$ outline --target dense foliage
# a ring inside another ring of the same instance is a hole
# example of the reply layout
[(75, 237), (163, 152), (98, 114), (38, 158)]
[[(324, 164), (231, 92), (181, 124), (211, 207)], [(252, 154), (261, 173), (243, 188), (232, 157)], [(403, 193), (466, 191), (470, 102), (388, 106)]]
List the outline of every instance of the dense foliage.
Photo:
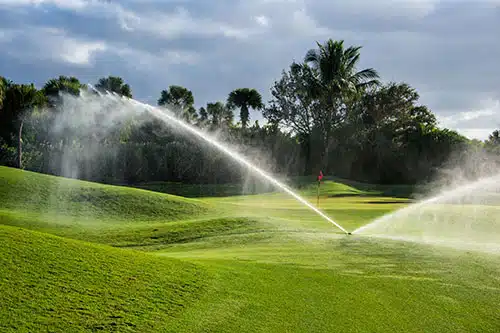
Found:
[[(157, 105), (168, 107), (184, 120), (217, 136), (237, 147), (271, 171), (289, 175), (311, 175), (321, 170), (326, 174), (374, 183), (414, 183), (428, 179), (441, 167), (464, 156), (470, 151), (499, 152), (499, 132), (495, 131), (485, 143), (468, 139), (452, 130), (438, 127), (434, 114), (424, 105), (419, 104), (419, 93), (408, 84), (395, 82), (381, 83), (379, 73), (373, 68), (357, 69), (361, 47), (345, 47), (343, 41), (329, 40), (306, 52), (302, 63), (293, 62), (271, 86), (271, 101), (263, 103), (261, 94), (253, 88), (240, 88), (228, 93), (227, 101), (213, 101), (196, 110), (193, 93), (187, 88), (173, 84), (160, 92)], [(112, 183), (131, 183), (157, 181), (214, 182), (240, 181), (247, 173), (212, 148), (165, 126), (157, 120), (141, 115), (104, 132), (90, 133), (68, 129), (56, 132), (52, 129), (59, 113), (72, 111), (63, 102), (63, 93), (78, 97), (89, 88), (74, 77), (61, 76), (50, 80), (39, 90), (32, 85), (18, 84), (0, 76), (0, 163), (41, 172)], [(127, 97), (132, 97), (132, 89), (121, 77), (111, 76), (99, 79), (95, 85), (96, 92), (108, 91)], [(262, 127), (257, 121), (250, 126), (250, 108), (260, 112), (268, 123)], [(240, 123), (234, 123), (235, 113), (239, 115)]]

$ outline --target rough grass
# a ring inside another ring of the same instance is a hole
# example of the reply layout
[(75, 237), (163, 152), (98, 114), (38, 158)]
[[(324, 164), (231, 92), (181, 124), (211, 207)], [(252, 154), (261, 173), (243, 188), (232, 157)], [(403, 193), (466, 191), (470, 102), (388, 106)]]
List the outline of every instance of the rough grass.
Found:
[[(500, 256), (385, 240), (375, 240), (355, 235), (347, 236), (296, 201), (280, 193), (191, 200), (158, 193), (72, 181), (75, 188), (93, 188), (98, 194), (116, 190), (117, 202), (126, 201), (127, 212), (106, 205), (106, 199), (99, 204), (91, 194), (78, 202), (79, 209), (95, 211), (84, 223), (75, 211), (62, 206), (73, 203), (62, 194), (60, 207), (51, 215), (40, 214), (41, 206), (53, 207), (40, 196), (34, 197), (19, 192), (26, 191), (40, 192), (38, 183), (46, 180), (45, 176), (3, 168), (0, 172), (0, 198), (7, 198), (6, 204), (0, 201), (0, 224), (14, 225), (115, 247), (85, 243), (11, 227), (0, 227), (1, 252), (0, 290), (8, 290), (0, 296), (0, 326), (4, 332), (14, 332), (12, 322), (22, 331), (65, 331), (217, 332), (500, 332)], [(353, 230), (375, 218), (408, 204), (408, 200), (375, 196), (371, 190), (327, 181), (322, 186), (320, 207), (348, 230)], [(315, 184), (308, 183), (299, 190), (315, 205)], [(140, 199), (148, 196), (162, 205), (160, 214)], [(131, 276), (136, 277), (136, 285), (126, 279)]]

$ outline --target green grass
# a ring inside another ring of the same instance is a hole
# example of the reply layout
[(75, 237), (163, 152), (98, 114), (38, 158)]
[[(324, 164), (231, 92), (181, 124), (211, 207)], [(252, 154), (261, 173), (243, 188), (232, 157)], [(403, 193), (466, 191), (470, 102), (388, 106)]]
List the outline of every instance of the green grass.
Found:
[(20, 172), (14, 169), (4, 167), (0, 167), (0, 199), (3, 209), (27, 211), (35, 213), (49, 214), (53, 212), (55, 216), (90, 217), (94, 219), (125, 220), (177, 220), (205, 213), (211, 208), (204, 203), (198, 200), (123, 187), (106, 185), (27, 172)]
[[(177, 182), (153, 182), (136, 184), (132, 187), (163, 193), (175, 194), (180, 196), (196, 198), (201, 197), (222, 197), (242, 195), (263, 194), (277, 191), (272, 186), (264, 184), (252, 178), (247, 184), (185, 184)], [(325, 177), (320, 188), (320, 194), (327, 196), (342, 196), (357, 195), (386, 196), (402, 198), (409, 198), (417, 188), (409, 185), (402, 185), (392, 186), (364, 183), (346, 180), (334, 177)], [(317, 184), (314, 180), (314, 177), (293, 177), (284, 183), (293, 188), (302, 195), (317, 195)]]
[[(132, 188), (107, 186), (47, 176), (0, 167), (0, 223), (8, 226), (0, 226), (0, 332), (50, 331), (115, 332), (390, 332), (498, 332), (500, 328), (500, 256), (385, 240), (376, 240), (354, 235), (349, 237), (293, 199), (281, 193), (190, 199)], [(381, 195), (376, 189), (329, 180), (322, 184), (320, 207), (348, 230), (353, 230), (386, 213), (408, 205), (407, 199)], [(311, 203), (316, 204), (316, 188), (314, 183), (304, 181), (299, 190)], [(188, 185), (184, 191), (194, 197), (196, 188)]]
[(160, 331), (168, 327), (203, 294), (208, 278), (204, 270), (199, 266), (172, 259), (78, 242), (40, 233), (12, 227), (0, 226), (0, 325), (0, 332), (87, 332), (106, 331), (135, 332)]
[(269, 192), (273, 190), (271, 186), (263, 186), (261, 183), (254, 187), (246, 186), (243, 184), (234, 184), (230, 183), (226, 184), (185, 184), (178, 182), (150, 182), (146, 183), (134, 184), (133, 187), (157, 192), (173, 194), (185, 197), (220, 197), (247, 194), (259, 194)]
[(100, 234), (110, 230), (127, 228), (133, 225), (143, 225), (193, 219), (215, 213), (214, 207), (203, 201), (154, 192), (125, 187), (105, 185), (21, 171), (0, 166), (0, 222), (8, 225), (27, 227), (36, 230), (43, 231), (84, 240), (91, 240), (88, 234)]

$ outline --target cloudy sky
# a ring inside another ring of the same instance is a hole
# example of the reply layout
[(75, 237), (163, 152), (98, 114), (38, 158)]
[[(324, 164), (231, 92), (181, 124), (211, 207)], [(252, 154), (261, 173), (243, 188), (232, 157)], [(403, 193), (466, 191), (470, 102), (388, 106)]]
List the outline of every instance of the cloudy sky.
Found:
[(483, 139), (496, 128), (500, 128), (500, 0), (270, 0), (4, 0), (0, 0), (0, 74), (18, 82), (33, 82), (39, 87), (50, 78), (60, 75), (75, 75), (83, 82), (95, 83), (100, 76), (119, 75), (130, 84), (137, 99), (155, 104), (161, 90), (172, 84), (182, 85), (192, 90), (198, 107), (211, 101), (224, 100), (230, 91), (239, 87), (252, 87), (258, 89), (268, 101), (270, 85), (293, 60), (302, 60), (307, 50), (314, 47), (316, 41), (323, 41), (329, 38), (345, 40), (346, 45), (363, 45), (361, 67), (375, 67), (385, 81), (406, 81), (419, 90), (422, 103), (428, 105), (438, 116), (442, 125), (458, 130), (467, 136)]

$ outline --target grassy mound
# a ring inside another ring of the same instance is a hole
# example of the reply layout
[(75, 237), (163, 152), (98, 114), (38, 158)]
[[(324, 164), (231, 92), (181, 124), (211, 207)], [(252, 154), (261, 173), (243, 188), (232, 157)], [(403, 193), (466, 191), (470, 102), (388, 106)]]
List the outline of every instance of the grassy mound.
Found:
[(173, 194), (189, 198), (206, 197), (220, 197), (240, 195), (251, 194), (258, 194), (270, 192), (274, 190), (272, 186), (261, 184), (257, 182), (255, 187), (249, 186), (245, 186), (245, 184), (234, 184), (230, 183), (226, 184), (185, 184), (177, 182), (147, 182), (149, 183), (144, 183), (133, 185), (133, 187), (157, 192)]
[(177, 220), (188, 217), (192, 217), (206, 212), (210, 208), (205, 204), (197, 200), (168, 195), (125, 187), (105, 185), (89, 182), (46, 175), (4, 167), (0, 167), (0, 208), (4, 209), (25, 210), (40, 213), (55, 211), (58, 216), (66, 215), (71, 216), (88, 216), (118, 220), (141, 219)]
[(236, 235), (259, 232), (269, 228), (259, 219), (247, 217), (220, 217), (218, 218), (212, 218), (188, 221), (180, 221), (167, 223), (127, 225), (121, 228), (114, 228), (110, 230), (100, 230), (96, 232), (88, 230), (78, 238), (94, 242), (111, 245), (117, 247), (131, 248), (150, 251), (164, 248), (176, 244), (183, 244), (203, 241), (215, 237), (229, 237)]
[[(369, 192), (363, 191), (351, 186), (342, 183), (338, 183), (333, 181), (322, 181), (320, 186), (319, 191), (320, 196), (331, 196), (329, 197), (338, 196), (365, 195), (369, 195)], [(303, 195), (312, 196), (317, 195), (317, 183), (311, 183), (303, 185), (299, 192)]]
[(51, 332), (109, 331), (132, 332), (160, 331), (172, 324), (176, 317), (203, 293), (203, 289), (207, 279), (206, 273), (197, 266), (171, 259), (157, 257), (136, 252), (93, 245), (8, 226), (0, 226), (0, 291), (0, 332), (38, 332), (47, 331), (48, 326)]
[(45, 175), (8, 168), (0, 167), (0, 224), (16, 226), (81, 240), (120, 247), (148, 248), (162, 248), (171, 244), (191, 242), (210, 237), (259, 231), (263, 224), (253, 218), (235, 216), (229, 213), (224, 216), (220, 214), (223, 209), (217, 209), (218, 204), (194, 199), (188, 199), (176, 196), (131, 188), (106, 185)]

